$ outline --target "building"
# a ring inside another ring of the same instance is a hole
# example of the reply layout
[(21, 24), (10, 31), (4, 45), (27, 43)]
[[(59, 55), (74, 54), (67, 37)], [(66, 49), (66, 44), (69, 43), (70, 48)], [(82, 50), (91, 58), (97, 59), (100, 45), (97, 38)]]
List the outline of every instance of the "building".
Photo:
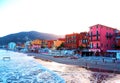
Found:
[(87, 34), (89, 33), (86, 32), (83, 32), (79, 33), (67, 34), (65, 37), (66, 41), (65, 42), (65, 47), (68, 49), (77, 49), (83, 47), (81, 48), (85, 48), (88, 47), (89, 43), (89, 38)]
[(85, 49), (89, 47), (89, 37), (87, 32), (81, 32), (79, 35), (79, 45), (77, 45), (81, 48), (85, 48)]
[(106, 52), (108, 50), (114, 49), (115, 43), (115, 31), (116, 29), (106, 26), (99, 24), (93, 26), (92, 27), (91, 25), (89, 33), (90, 45), (90, 49), (88, 50), (93, 51)]
[(48, 48), (52, 48), (54, 44), (54, 40), (48, 40), (47, 42), (47, 46)]
[(31, 44), (31, 48), (33, 49), (37, 49), (41, 48), (42, 40), (38, 39), (36, 39), (32, 41)]
[(47, 40), (42, 40), (41, 48), (47, 48), (48, 44)]
[(116, 30), (116, 40), (115, 38), (116, 43), (115, 48), (116, 50), (120, 50), (120, 31), (118, 30)]
[(58, 38), (58, 40), (65, 42), (65, 38)]
[(65, 37), (65, 45), (66, 49), (75, 49), (79, 47), (79, 33), (74, 33), (70, 34), (66, 34)]
[(61, 39), (55, 40), (48, 40), (47, 43), (48, 48), (55, 48), (55, 49), (61, 45), (61, 44), (65, 42), (65, 40), (60, 38)]
[(52, 45), (56, 48), (58, 47), (63, 43), (65, 42), (62, 40), (54, 40), (54, 45)]
[(11, 50), (16, 50), (16, 43), (15, 42), (11, 42), (9, 43), (8, 44), (8, 49)]

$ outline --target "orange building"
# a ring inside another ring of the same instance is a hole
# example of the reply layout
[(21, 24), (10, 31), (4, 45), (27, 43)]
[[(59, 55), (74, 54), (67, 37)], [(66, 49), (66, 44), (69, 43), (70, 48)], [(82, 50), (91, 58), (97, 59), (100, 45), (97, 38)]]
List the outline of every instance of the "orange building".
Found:
[(47, 42), (47, 46), (48, 48), (52, 48), (54, 44), (54, 40), (48, 40)]
[(34, 40), (30, 43), (33, 45), (41, 45), (42, 44), (42, 40), (38, 39)]
[(64, 41), (58, 40), (54, 40), (54, 47), (56, 47), (56, 48), (60, 46), (63, 42), (64, 44)]
[(47, 43), (47, 47), (50, 48), (56, 48), (60, 46), (61, 44), (65, 42), (65, 39), (60, 39), (56, 40), (48, 40)]
[(37, 39), (35, 40), (34, 40), (31, 42), (32, 48), (41, 48), (42, 40), (38, 39)]
[(88, 48), (89, 46), (89, 37), (87, 32), (81, 32), (79, 35), (79, 46), (81, 46), (85, 48)]
[(65, 37), (65, 47), (68, 49), (74, 49), (78, 48), (79, 44), (79, 33), (73, 33), (71, 34), (66, 34)]
[(89, 38), (87, 34), (89, 33), (86, 32), (83, 32), (79, 33), (67, 34), (65, 37), (65, 47), (68, 49), (76, 49), (80, 47), (81, 46), (83, 47), (87, 47), (89, 43)]
[(58, 40), (65, 42), (65, 38), (58, 38)]
[(47, 40), (42, 40), (41, 48), (42, 46), (42, 48), (46, 48), (48, 44)]

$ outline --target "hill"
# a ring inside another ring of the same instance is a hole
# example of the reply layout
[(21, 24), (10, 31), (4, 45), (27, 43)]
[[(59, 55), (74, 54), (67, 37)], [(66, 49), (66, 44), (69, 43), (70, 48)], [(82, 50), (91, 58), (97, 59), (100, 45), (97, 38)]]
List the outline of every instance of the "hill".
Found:
[(38, 39), (51, 40), (56, 40), (56, 39), (64, 36), (53, 35), (55, 34), (44, 33), (35, 31), (31, 31), (27, 32), (21, 32), (13, 34), (10, 34), (6, 36), (0, 38), (0, 45), (6, 45), (10, 42), (21, 43), (23, 43), (30, 40)]

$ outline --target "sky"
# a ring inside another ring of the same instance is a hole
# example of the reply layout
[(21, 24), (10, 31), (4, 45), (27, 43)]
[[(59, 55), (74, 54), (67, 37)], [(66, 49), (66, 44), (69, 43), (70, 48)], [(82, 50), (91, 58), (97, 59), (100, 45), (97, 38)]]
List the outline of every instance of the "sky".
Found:
[(74, 32), (81, 33), (79, 32), (89, 31), (89, 27), (96, 24), (101, 24), (115, 28), (120, 29), (120, 9), (119, 0), (0, 0), (0, 37), (13, 33), (15, 33), (23, 31), (37, 31), (41, 32), (57, 34), (58, 35), (62, 35), (69, 34)]

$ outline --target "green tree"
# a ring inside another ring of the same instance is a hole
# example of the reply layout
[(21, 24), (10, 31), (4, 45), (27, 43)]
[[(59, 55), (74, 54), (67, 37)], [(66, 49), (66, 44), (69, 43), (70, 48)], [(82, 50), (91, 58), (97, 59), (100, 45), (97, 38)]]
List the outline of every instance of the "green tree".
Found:
[(65, 47), (63, 42), (62, 44), (61, 42), (61, 45), (57, 47), (57, 49), (61, 49)]
[(86, 47), (83, 47), (82, 45), (78, 47), (80, 48), (78, 49), (82, 50)]

